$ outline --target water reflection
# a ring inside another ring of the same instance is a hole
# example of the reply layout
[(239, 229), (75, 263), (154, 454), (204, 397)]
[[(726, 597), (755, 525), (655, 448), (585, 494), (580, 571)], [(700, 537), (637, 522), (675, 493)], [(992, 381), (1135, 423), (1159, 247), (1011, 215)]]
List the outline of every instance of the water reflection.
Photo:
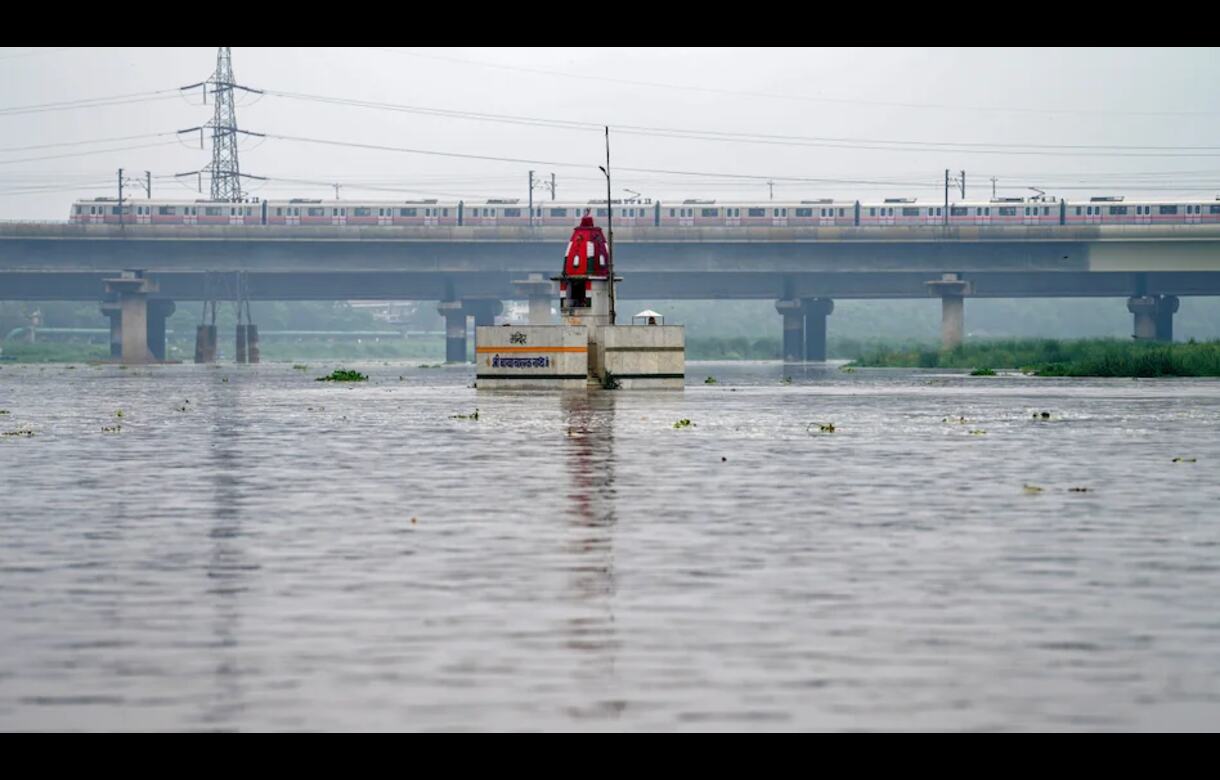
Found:
[(563, 395), (562, 406), (567, 421), (564, 444), (567, 481), (565, 496), (570, 534), (564, 549), (571, 573), (570, 590), (574, 613), (566, 620), (567, 632), (566, 647), (582, 654), (582, 684), (590, 699), (571, 709), (571, 716), (587, 718), (617, 718), (625, 705), (620, 701), (606, 699), (605, 693), (617, 688), (617, 653), (619, 642), (615, 626), (613, 602), (616, 589), (613, 538), (616, 523), (615, 504), (616, 500), (614, 446), (615, 396), (611, 393), (574, 393)]
[(242, 405), (242, 395), (238, 387), (224, 392), (214, 383), (210, 406), (215, 410), (210, 434), (209, 467), (213, 485), (212, 521), (208, 533), (211, 549), (205, 569), (206, 580), (204, 588), (213, 608), (211, 628), (215, 658), (213, 665), (214, 690), (205, 704), (200, 717), (202, 721), (218, 728), (234, 728), (236, 719), (246, 705), (240, 662), (241, 595), (247, 590), (249, 572), (258, 567), (251, 563), (242, 545), (243, 502), (246, 488), (240, 453), (241, 436), (245, 423)]

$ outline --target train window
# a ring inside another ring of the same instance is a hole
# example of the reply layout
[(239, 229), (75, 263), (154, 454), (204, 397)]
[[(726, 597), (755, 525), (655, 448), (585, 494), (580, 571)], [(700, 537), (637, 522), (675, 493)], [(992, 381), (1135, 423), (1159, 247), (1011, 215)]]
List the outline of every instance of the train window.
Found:
[(162, 206), (158, 208), (158, 214), (162, 216), (172, 216), (176, 215), (176, 208), (169, 206)]
[(325, 216), (325, 209), (318, 207), (316, 208), (307, 208), (306, 211), (307, 216), (314, 217), (320, 217)]
[(869, 211), (869, 216), (871, 217), (876, 216), (876, 209), (874, 208), (870, 208)]
[(355, 207), (353, 210), (353, 216), (358, 217), (366, 217), (371, 216), (371, 208), (363, 207)]
[(400, 208), (399, 213), (400, 217), (417, 217), (417, 209), (413, 208)]
[(844, 217), (845, 215), (845, 209), (841, 208), (839, 210), (839, 217)]
[(277, 207), (276, 212), (276, 216), (283, 216), (283, 211), (282, 207)]
[(568, 217), (567, 208), (550, 208), (550, 217)]
[(76, 206), (75, 212), (78, 216), (83, 214), (83, 207), (81, 206)]
[(205, 216), (221, 216), (221, 207), (205, 207)]
[(1113, 206), (1109, 208), (1109, 214), (1114, 215), (1119, 215), (1124, 216), (1128, 214), (1127, 207), (1123, 206)]
[(950, 207), (950, 216), (968, 216), (968, 209), (964, 207)]
[(599, 217), (606, 217), (606, 209), (602, 208), (603, 209), (597, 209), (596, 212), (596, 216)]
[(905, 207), (902, 210), (902, 216), (907, 217), (918, 217), (921, 211), (917, 208)]
[(1209, 208), (1209, 214), (1220, 214), (1220, 205), (1211, 205)]
[(1177, 205), (1171, 206), (1159, 206), (1159, 213), (1163, 215), (1177, 215)]
[(701, 210), (701, 217), (715, 217), (719, 216), (719, 209), (708, 209), (706, 208)]
[(510, 209), (506, 208), (504, 212), (504, 217), (519, 217), (523, 215), (520, 208), (514, 208)]
[(998, 210), (998, 216), (1016, 216), (1016, 207), (999, 207)]
[(812, 217), (812, 209), (804, 208), (797, 208), (795, 214), (795, 216), (799, 218), (804, 217)]
[(446, 208), (442, 210), (442, 216), (447, 217), (449, 216), (449, 210), (450, 209)]
[(1049, 207), (1044, 207), (1043, 210), (1043, 215), (1049, 215), (1050, 209)]
[(761, 208), (748, 208), (747, 211), (747, 217), (765, 217), (765, 209)]
[(1081, 207), (1076, 207), (1075, 210), (1075, 215), (1079, 216), (1080, 214), (1081, 216), (1082, 211)]
[(672, 218), (676, 216), (676, 210), (674, 209), (670, 209), (669, 212), (669, 216)]

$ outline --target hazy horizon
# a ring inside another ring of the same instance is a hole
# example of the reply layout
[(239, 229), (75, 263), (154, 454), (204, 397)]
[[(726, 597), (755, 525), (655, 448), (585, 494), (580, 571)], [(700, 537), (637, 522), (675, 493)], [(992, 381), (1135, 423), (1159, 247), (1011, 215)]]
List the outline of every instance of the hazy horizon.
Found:
[[(1220, 65), (1214, 49), (538, 49), (233, 48), (234, 77), (265, 95), (240, 94), (237, 110), (239, 127), (271, 137), (241, 139), (242, 172), (271, 179), (246, 182), (251, 197), (333, 197), (338, 182), (342, 199), (527, 197), (528, 170), (547, 181), (555, 174), (559, 200), (604, 197), (602, 124), (611, 125), (615, 197), (768, 199), (773, 179), (775, 199), (912, 197), (940, 202), (945, 168), (966, 171), (968, 199), (991, 197), (993, 176), (999, 196), (1032, 195), (1032, 186), (1064, 198), (1104, 195), (1214, 198), (1220, 189), (1219, 146), (1209, 145)], [(210, 161), (210, 145), (199, 148), (199, 133), (176, 135), (212, 118), (198, 88), (180, 93), (177, 88), (206, 80), (215, 68), (216, 48), (0, 49), (0, 219), (65, 219), (72, 199), (113, 195), (119, 166), (133, 179), (152, 171), (154, 197), (198, 198), (196, 177), (173, 177)], [(527, 162), (452, 157), (447, 154), (508, 158)], [(55, 103), (96, 102), (64, 110)], [(132, 182), (129, 194), (145, 194)]]

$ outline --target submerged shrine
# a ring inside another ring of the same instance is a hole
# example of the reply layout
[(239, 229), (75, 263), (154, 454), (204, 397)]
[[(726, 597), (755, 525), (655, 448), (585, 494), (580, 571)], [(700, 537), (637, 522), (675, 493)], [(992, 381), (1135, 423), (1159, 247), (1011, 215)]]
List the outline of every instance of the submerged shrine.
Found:
[(629, 325), (616, 325), (613, 301), (613, 284), (622, 278), (612, 277), (610, 252), (602, 230), (587, 213), (573, 232), (566, 249), (562, 272), (551, 280), (559, 283), (561, 324), (537, 324), (532, 310), (529, 326), (481, 326), (476, 329), (476, 380), (478, 389), (680, 389), (684, 386), (685, 347), (683, 326), (663, 325), (663, 318), (649, 311)]

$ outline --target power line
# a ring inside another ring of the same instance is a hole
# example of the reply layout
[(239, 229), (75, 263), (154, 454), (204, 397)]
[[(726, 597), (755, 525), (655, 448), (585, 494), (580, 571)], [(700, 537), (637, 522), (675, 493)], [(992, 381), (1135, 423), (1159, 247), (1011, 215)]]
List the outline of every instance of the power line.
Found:
[(177, 90), (166, 89), (143, 92), (130, 93), (99, 98), (89, 98), (30, 105), (10, 107), (0, 107), (0, 116), (5, 116), (34, 113), (121, 105), (156, 100), (171, 99), (176, 97)]
[[(439, 151), (365, 143), (267, 133), (266, 138), (341, 147), (422, 155), (523, 164), (549, 165), (559, 167), (588, 169), (589, 164), (547, 160)], [(764, 180), (850, 184), (863, 183), (903, 186), (907, 182), (893, 182), (859, 179), (761, 175), (632, 167), (618, 167), (619, 171), (662, 174), (674, 176), (715, 177), (738, 180)]]
[(19, 147), (12, 147), (0, 148), (0, 152), (28, 151), (41, 149), (71, 146), (76, 146), (144, 139), (158, 137), (172, 136), (177, 134), (170, 132), (161, 132), (136, 135), (112, 137), (99, 139), (83, 140), (53, 143)]
[(126, 151), (166, 146), (178, 145), (177, 141), (170, 141), (161, 143), (143, 144), (79, 152), (4, 160), (0, 160), (0, 165), (5, 165), (23, 162), (38, 161), (104, 154), (119, 151)]
[[(1116, 145), (1013, 143), (941, 141), (788, 135), (611, 124), (611, 129), (624, 134), (723, 142), (886, 151), (927, 151), (1050, 156), (1134, 156), (1165, 157), (1220, 156), (1220, 146)], [(593, 132), (605, 126), (594, 122), (438, 108), (265, 89), (266, 94), (281, 98), (440, 117)], [(1215, 153), (1207, 155), (1183, 154), (1203, 151)], [(1116, 152), (1146, 152), (1150, 154), (1116, 154)]]
[(870, 106), (878, 107), (999, 113), (1067, 114), (1090, 115), (1163, 116), (1201, 117), (1216, 116), (1219, 112), (1159, 111), (1139, 111), (1096, 109), (1052, 109), (1032, 107), (1006, 107), (959, 105), (894, 101), (874, 101), (849, 98), (825, 97), (757, 92), (614, 78), (567, 73), (551, 70), (505, 65), (441, 55), (426, 54), (384, 47), (373, 47), (382, 50), (413, 57), (458, 63), (488, 68), (537, 74), (563, 78), (715, 94), (763, 98), (790, 101)]

